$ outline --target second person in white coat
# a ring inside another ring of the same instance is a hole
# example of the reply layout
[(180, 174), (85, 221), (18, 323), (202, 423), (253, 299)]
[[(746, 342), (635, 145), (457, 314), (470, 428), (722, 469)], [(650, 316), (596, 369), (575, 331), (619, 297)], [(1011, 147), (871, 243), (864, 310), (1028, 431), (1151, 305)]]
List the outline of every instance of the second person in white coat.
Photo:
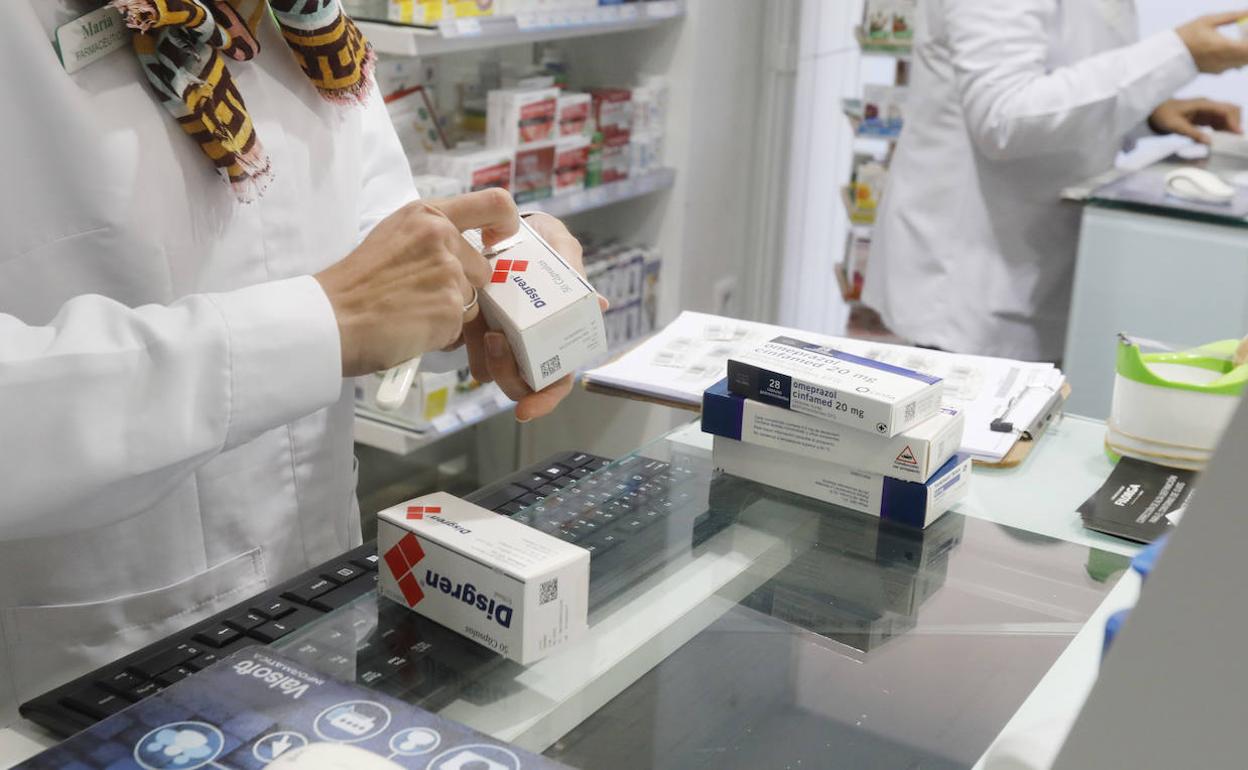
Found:
[(1178, 133), (1202, 140), (1198, 125), (1240, 132), (1239, 108), (1204, 100), (1169, 100), (1201, 72), (1215, 73), (1248, 64), (1248, 44), (1217, 31), (1248, 13), (1213, 15), (1139, 41), (1134, 0), (924, 0), (914, 52), (907, 121), (892, 163), (889, 188), (878, 217), (863, 298), (895, 333), (917, 343), (957, 352), (1056, 361), (1063, 351), (1078, 231), (1079, 211), (1060, 202), (1061, 189), (1111, 168), (1118, 153), (1134, 138), (1151, 133)]

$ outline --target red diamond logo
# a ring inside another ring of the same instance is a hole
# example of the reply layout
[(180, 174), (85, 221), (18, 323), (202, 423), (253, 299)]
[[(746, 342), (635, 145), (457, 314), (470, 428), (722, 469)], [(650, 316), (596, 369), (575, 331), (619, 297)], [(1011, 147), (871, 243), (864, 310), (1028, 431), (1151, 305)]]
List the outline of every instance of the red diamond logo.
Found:
[(414, 534), (408, 532), (390, 549), (382, 556), (409, 606), (414, 606), (424, 598), (424, 594), (412, 572), (417, 563), (424, 558), (423, 549)]
[(523, 273), (527, 271), (528, 261), (524, 260), (498, 259), (494, 266), (494, 272), (491, 279), (491, 283), (504, 283), (512, 273)]
[(443, 511), (440, 506), (408, 506), (406, 516), (407, 520), (421, 520), (427, 514), (439, 514)]

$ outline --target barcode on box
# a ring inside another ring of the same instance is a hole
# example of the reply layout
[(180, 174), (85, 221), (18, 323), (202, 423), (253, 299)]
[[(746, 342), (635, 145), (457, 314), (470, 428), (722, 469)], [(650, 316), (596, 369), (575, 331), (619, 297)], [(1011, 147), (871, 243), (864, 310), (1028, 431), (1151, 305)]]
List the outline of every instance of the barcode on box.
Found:
[(916, 402), (912, 402), (905, 405), (904, 416), (904, 422), (910, 422), (915, 418), (916, 408)]
[(539, 598), (538, 602), (539, 606), (547, 604), (558, 599), (558, 578), (553, 578), (540, 584), (539, 589)]
[(560, 371), (561, 367), (560, 357), (556, 355), (541, 364), (542, 377), (547, 377), (552, 376)]

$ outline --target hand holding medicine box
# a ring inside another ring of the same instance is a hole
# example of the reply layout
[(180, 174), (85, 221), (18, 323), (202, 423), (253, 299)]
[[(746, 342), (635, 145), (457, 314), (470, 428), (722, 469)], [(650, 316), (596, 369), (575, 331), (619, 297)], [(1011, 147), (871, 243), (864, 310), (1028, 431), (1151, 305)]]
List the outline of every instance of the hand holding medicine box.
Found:
[(545, 388), (605, 353), (607, 345), (603, 314), (594, 288), (522, 219), (517, 235), (496, 246), (491, 261), (493, 271), (490, 281), (480, 293), (481, 310), (490, 328), (504, 332), (516, 357), (522, 378), (535, 391)]
[(938, 378), (788, 337), (777, 337), (752, 350), (728, 360), (728, 389), (735, 394), (891, 438), (935, 416), (940, 410), (943, 382)]
[(527, 665), (570, 644), (588, 632), (589, 551), (445, 493), (438, 492), (378, 513), (378, 553), (384, 563), (378, 575), (382, 595), (513, 660)]

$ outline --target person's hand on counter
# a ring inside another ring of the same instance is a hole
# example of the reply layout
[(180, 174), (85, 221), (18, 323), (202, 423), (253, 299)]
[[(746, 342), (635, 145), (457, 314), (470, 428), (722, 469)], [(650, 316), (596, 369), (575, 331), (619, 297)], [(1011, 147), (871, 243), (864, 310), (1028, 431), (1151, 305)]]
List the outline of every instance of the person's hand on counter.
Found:
[(1158, 107), (1149, 118), (1149, 127), (1157, 134), (1175, 134), (1189, 137), (1202, 144), (1210, 144), (1212, 140), (1202, 127), (1239, 134), (1243, 134), (1241, 109), (1238, 105), (1201, 98), (1168, 100)]
[(427, 352), (444, 348), (462, 337), (465, 323), (476, 319), (480, 309), (473, 303), (474, 290), (484, 286), (490, 275), (489, 262), (462, 237), (462, 231), (480, 227), (491, 241), (508, 237), (518, 230), (518, 211), (510, 195), (504, 191), (488, 190), (434, 202), (414, 201), (380, 222), (357, 248), (344, 259), (316, 275), (335, 313), (340, 335), (343, 375), (349, 377), (382, 371)]
[(1225, 35), (1219, 29), (1234, 24), (1248, 16), (1248, 10), (1202, 16), (1176, 29), (1177, 34), (1188, 49), (1197, 67), (1202, 73), (1219, 74), (1228, 70), (1248, 66), (1248, 40)]
[[(464, 326), (464, 340), (467, 346), (471, 371), (479, 382), (495, 382), (509, 398), (517, 402), (516, 419), (523, 423), (550, 414), (571, 392), (574, 384), (571, 376), (562, 379), (538, 392), (534, 392), (521, 377), (517, 363), (506, 337), (502, 332), (489, 330), (483, 318), (478, 317)], [(526, 222), (557, 252), (584, 277), (583, 254), (582, 246), (561, 221), (543, 212), (526, 217)], [(608, 303), (605, 298), (599, 297), (600, 305), (605, 312)]]

